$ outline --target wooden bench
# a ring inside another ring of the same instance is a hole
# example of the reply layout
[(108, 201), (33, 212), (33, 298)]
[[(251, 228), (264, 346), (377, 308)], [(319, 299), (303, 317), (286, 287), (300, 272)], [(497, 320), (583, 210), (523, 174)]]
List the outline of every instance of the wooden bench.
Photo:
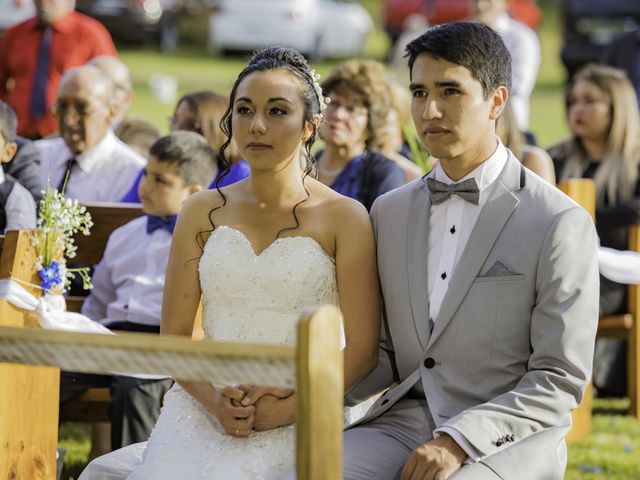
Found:
[[(102, 258), (108, 239), (112, 232), (130, 221), (143, 215), (141, 204), (123, 203), (86, 202), (84, 204), (91, 215), (94, 224), (89, 236), (78, 234), (73, 238), (77, 247), (76, 256), (68, 262), (72, 265), (89, 266), (96, 265)], [(109, 422), (108, 409), (111, 399), (109, 388), (92, 388), (71, 402), (64, 405), (60, 412), (60, 421), (73, 421), (102, 423)], [(80, 312), (85, 298), (81, 296), (66, 296), (67, 311)]]
[[(130, 372), (168, 375), (186, 380), (221, 382), (242, 382), (280, 386), (297, 386), (297, 479), (330, 480), (340, 478), (343, 422), (342, 401), (343, 393), (342, 352), (339, 347), (341, 316), (336, 306), (326, 306), (303, 314), (298, 327), (298, 348), (195, 341), (187, 338), (144, 334), (101, 335), (60, 332), (27, 327), (31, 323), (26, 312), (0, 301), (0, 354), (0, 398), (0, 478), (39, 480), (51, 480), (55, 478), (58, 414), (59, 369), (92, 373)], [(7, 236), (0, 265), (3, 276), (35, 283), (33, 265), (35, 254), (30, 246), (30, 232), (10, 232)], [(22, 255), (12, 255), (10, 265), (8, 252), (12, 249)]]
[[(630, 401), (629, 414), (637, 419), (640, 419), (640, 329), (639, 324), (640, 304), (640, 285), (628, 285), (628, 313), (617, 316), (609, 316), (600, 318), (598, 328), (598, 337), (609, 338), (617, 338), (626, 340), (627, 346), (627, 395)], [(634, 225), (629, 228), (628, 237), (628, 250), (640, 252), (640, 225)]]
[[(576, 441), (585, 438), (591, 434), (592, 428), (592, 411), (593, 391), (592, 384), (589, 383), (581, 403), (572, 413), (572, 428), (567, 437), (568, 442)], [(558, 186), (563, 192), (586, 210), (595, 222), (595, 185), (593, 181), (589, 179), (571, 179), (559, 183)]]
[[(58, 423), (59, 383), (60, 374), (58, 368), (0, 363), (0, 446), (0, 479), (54, 479), (56, 472), (56, 454)], [(30, 243), (30, 232), (6, 232), (0, 260), (0, 279), (12, 277), (33, 284), (39, 284), (39, 278), (34, 269), (35, 249)], [(37, 320), (31, 315), (15, 307), (6, 301), (0, 301), (0, 325), (11, 327), (37, 326)], [(35, 288), (23, 285), (25, 289), (35, 296), (40, 296), (41, 292)], [(33, 442), (34, 437), (39, 441)]]
[[(627, 340), (627, 394), (630, 400), (629, 414), (640, 419), (640, 333), (638, 316), (640, 312), (640, 285), (628, 285), (628, 313), (622, 315), (601, 317), (599, 320), (597, 336), (605, 338), (617, 338)], [(592, 181), (587, 179), (569, 179), (559, 184), (560, 189), (586, 209), (595, 217), (595, 187)], [(640, 225), (629, 226), (628, 237), (628, 250), (640, 252)], [(589, 395), (587, 407), (586, 401), (575, 413), (586, 417), (586, 412), (591, 410), (591, 399), (592, 393), (590, 389)], [(579, 422), (574, 422), (578, 430), (584, 427), (578, 427)], [(583, 420), (582, 425), (586, 425)]]
[[(123, 203), (94, 203), (88, 202), (84, 204), (91, 215), (94, 224), (89, 236), (78, 234), (74, 236), (74, 242), (77, 247), (76, 256), (67, 262), (71, 265), (88, 266), (94, 266), (101, 260), (109, 237), (113, 231), (134, 219), (143, 215), (141, 204)], [(79, 296), (67, 296), (67, 311), (80, 312), (84, 298)]]

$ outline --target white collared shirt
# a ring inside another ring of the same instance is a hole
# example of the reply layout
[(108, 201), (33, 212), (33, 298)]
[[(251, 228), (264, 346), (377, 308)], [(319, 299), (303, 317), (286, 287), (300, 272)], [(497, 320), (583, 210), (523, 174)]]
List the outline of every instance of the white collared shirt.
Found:
[(458, 183), (474, 177), (480, 191), (479, 205), (475, 205), (455, 195), (441, 204), (431, 206), (429, 222), (428, 257), (428, 278), (429, 312), (430, 318), (435, 322), (456, 266), (465, 248), (470, 235), (474, 227), (480, 212), (495, 188), (495, 182), (506, 163), (508, 156), (506, 148), (497, 139), (497, 148), (489, 158), (466, 176), (457, 182), (453, 182), (446, 174), (438, 162), (434, 169), (426, 176), (447, 184)]
[[(11, 230), (31, 230), (36, 228), (36, 218), (37, 218), (35, 202), (32, 195), (26, 188), (16, 181), (2, 208), (4, 208), (6, 219), (6, 224), (4, 232)], [(0, 170), (0, 184), (5, 183), (5, 176), (1, 167)]]
[(92, 279), (94, 287), (83, 304), (82, 313), (106, 326), (114, 322), (125, 321), (147, 325), (159, 326), (165, 276), (172, 236), (170, 232), (161, 228), (148, 235), (146, 230), (147, 216), (142, 216), (115, 230), (110, 236), (102, 259), (95, 269)]
[[(109, 130), (103, 139), (90, 149), (75, 157), (77, 164), (72, 169), (65, 193), (65, 197), (76, 199), (82, 202), (118, 202), (127, 193), (140, 171), (146, 163), (145, 159), (121, 141)], [(41, 157), (41, 172), (44, 186), (48, 183), (53, 189), (58, 187), (66, 172), (68, 160), (73, 156), (61, 137), (41, 140), (35, 142)]]
[(535, 85), (541, 59), (541, 49), (539, 40), (535, 32), (526, 25), (504, 13), (497, 18), (494, 28), (500, 35), (511, 56), (512, 64), (512, 86), (510, 94), (510, 98), (517, 124), (520, 130), (527, 131), (529, 124), (529, 106), (531, 94)]
[[(457, 182), (453, 182), (446, 174), (438, 162), (434, 169), (426, 176), (447, 184), (458, 183), (474, 177), (480, 191), (478, 206), (453, 194), (449, 199), (437, 205), (431, 205), (429, 222), (428, 271), (429, 317), (435, 322), (451, 279), (460, 258), (465, 249), (471, 233), (483, 207), (492, 195), (497, 185), (496, 181), (506, 164), (508, 157), (508, 152), (498, 138), (497, 147), (493, 154), (478, 167)], [(443, 433), (449, 434), (467, 454), (471, 462), (477, 461), (480, 457), (474, 447), (456, 430), (446, 425), (433, 431), (436, 437)]]

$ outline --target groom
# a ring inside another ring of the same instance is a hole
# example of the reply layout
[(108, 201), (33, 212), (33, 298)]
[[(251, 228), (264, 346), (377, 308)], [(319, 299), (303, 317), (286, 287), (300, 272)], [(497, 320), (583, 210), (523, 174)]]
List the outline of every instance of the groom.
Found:
[(562, 480), (566, 464), (565, 437), (571, 425), (570, 411), (578, 405), (590, 378), (598, 311), (598, 273), (594, 227), (589, 215), (555, 188), (525, 169), (495, 136), (496, 122), (508, 99), (512, 60), (500, 37), (492, 29), (477, 23), (458, 22), (434, 27), (407, 46), (411, 74), (412, 116), (422, 142), (439, 163), (428, 175), (379, 198), (372, 208), (384, 305), (384, 316), (379, 366), (349, 394), (354, 401), (388, 387), (362, 420), (345, 432), (344, 478), (349, 480), (428, 479), (482, 480), (487, 479)]

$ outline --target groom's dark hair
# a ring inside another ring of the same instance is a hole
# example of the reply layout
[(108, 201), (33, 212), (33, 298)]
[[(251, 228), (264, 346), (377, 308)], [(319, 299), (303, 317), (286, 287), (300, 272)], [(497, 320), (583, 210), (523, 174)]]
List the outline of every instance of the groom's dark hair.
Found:
[(474, 22), (453, 22), (432, 27), (423, 34), (409, 43), (406, 48), (406, 56), (409, 60), (409, 67), (411, 72), (417, 57), (421, 54), (425, 53), (437, 59), (441, 59), (467, 68), (475, 79), (481, 83), (485, 100), (499, 86), (511, 87), (511, 56), (501, 38), (495, 31), (483, 24)]

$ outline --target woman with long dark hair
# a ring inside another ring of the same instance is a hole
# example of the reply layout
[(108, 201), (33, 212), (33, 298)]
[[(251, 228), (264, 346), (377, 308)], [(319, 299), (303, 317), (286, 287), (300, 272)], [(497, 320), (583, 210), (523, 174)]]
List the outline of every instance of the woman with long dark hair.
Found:
[[(380, 307), (379, 290), (372, 228), (365, 208), (357, 202), (338, 194), (312, 177), (313, 161), (310, 152), (325, 103), (313, 72), (301, 54), (288, 48), (275, 47), (258, 52), (239, 76), (233, 88), (224, 121), (227, 140), (221, 149), (222, 161), (231, 138), (235, 139), (242, 155), (251, 167), (250, 177), (227, 187), (198, 193), (182, 208), (175, 231), (166, 276), (162, 316), (161, 333), (191, 336), (200, 299), (204, 302), (202, 326), (207, 338), (237, 342), (294, 345), (297, 319), (307, 306), (329, 303), (339, 304), (343, 314), (345, 339), (344, 358), (345, 389), (362, 380), (376, 366)], [(288, 390), (179, 381), (165, 397), (163, 411), (144, 451), (142, 462), (134, 455), (142, 449), (137, 445), (98, 459), (88, 467), (81, 479), (117, 478), (167, 480), (184, 479), (277, 479), (295, 467), (295, 391)], [(130, 475), (108, 475), (115, 464), (137, 464)]]

